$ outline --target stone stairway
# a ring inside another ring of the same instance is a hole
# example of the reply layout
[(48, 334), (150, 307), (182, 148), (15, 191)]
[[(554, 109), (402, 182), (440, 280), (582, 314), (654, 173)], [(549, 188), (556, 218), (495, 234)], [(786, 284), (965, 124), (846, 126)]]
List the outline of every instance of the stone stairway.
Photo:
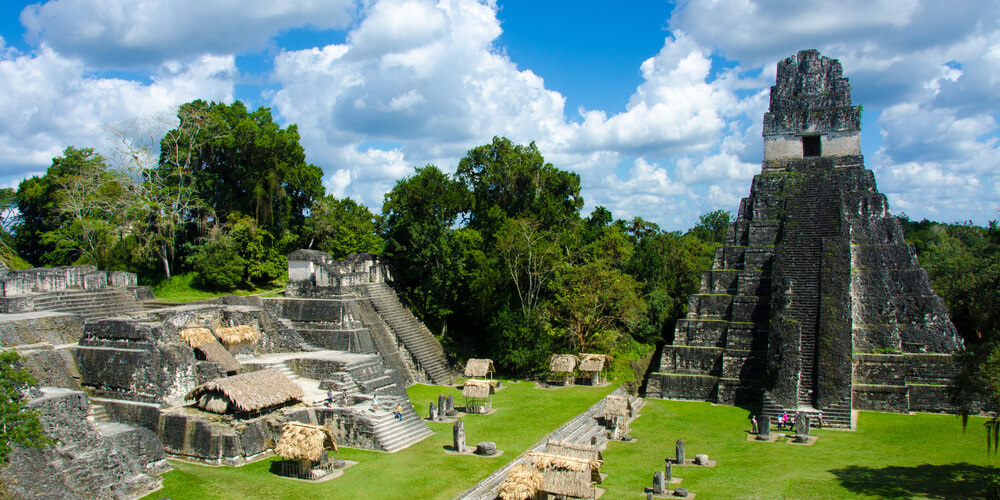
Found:
[(853, 429), (853, 417), (851, 407), (850, 400), (844, 401), (830, 407), (820, 410), (812, 407), (785, 408), (779, 405), (765, 394), (762, 407), (761, 415), (770, 417), (772, 424), (776, 425), (778, 415), (782, 413), (787, 413), (792, 416), (797, 412), (810, 416), (813, 428), (818, 426), (817, 418), (820, 411), (823, 413), (823, 428)]
[(105, 288), (94, 290), (68, 290), (43, 294), (33, 300), (35, 311), (53, 311), (69, 313), (80, 316), (86, 321), (115, 316), (136, 314), (142, 312), (143, 308), (131, 291), (121, 288)]
[(99, 422), (104, 423), (111, 423), (111, 421), (104, 406), (100, 404), (95, 404), (92, 399), (89, 405), (87, 416), (88, 420), (96, 424)]
[(443, 349), (424, 324), (419, 321), (400, 302), (394, 290), (386, 283), (374, 283), (364, 286), (364, 292), (380, 315), (388, 325), (404, 348), (408, 351), (418, 368), (426, 373), (431, 382), (436, 385), (448, 385), (453, 383), (454, 375), (447, 362)]
[[(380, 406), (388, 411), (379, 410), (373, 418), (374, 435), (376, 439), (387, 452), (392, 453), (404, 449), (434, 433), (415, 412), (409, 401), (401, 397), (389, 397), (379, 401)], [(403, 420), (397, 420), (392, 413), (398, 403), (402, 408)]]
[(814, 403), (814, 390), (816, 386), (816, 340), (819, 323), (820, 296), (822, 292), (820, 283), (823, 264), (823, 238), (839, 236), (840, 231), (839, 216), (827, 186), (820, 182), (805, 182), (801, 189), (789, 202), (792, 206), (790, 213), (796, 214), (796, 220), (788, 221), (788, 234), (782, 246), (783, 264), (785, 275), (791, 284), (791, 300), (786, 317), (796, 321), (800, 328), (800, 368), (797, 398), (800, 407), (812, 407)]
[[(604, 449), (608, 441), (605, 428), (600, 422), (600, 418), (603, 414), (605, 401), (603, 398), (584, 412), (578, 415), (549, 434), (533, 445), (528, 451), (543, 451), (549, 441), (562, 441), (577, 444), (591, 445), (592, 438), (596, 437), (596, 445), (600, 449)], [(500, 468), (472, 487), (456, 496), (456, 500), (476, 500), (496, 498), (500, 486), (511, 469), (518, 464), (527, 463), (528, 458), (527, 451)], [(629, 420), (629, 424), (639, 416), (638, 412), (644, 404), (642, 399), (630, 396), (633, 408), (633, 417)], [(610, 394), (625, 395), (624, 390), (620, 387)]]

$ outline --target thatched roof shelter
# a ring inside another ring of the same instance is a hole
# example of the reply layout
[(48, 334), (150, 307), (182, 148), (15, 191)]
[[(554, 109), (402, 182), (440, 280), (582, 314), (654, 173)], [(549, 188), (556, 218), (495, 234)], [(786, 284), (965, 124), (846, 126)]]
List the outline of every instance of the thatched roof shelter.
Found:
[(304, 394), (301, 388), (283, 374), (273, 369), (267, 369), (209, 381), (195, 388), (186, 395), (187, 400), (197, 399), (199, 408), (216, 413), (223, 413), (234, 410), (247, 413), (254, 412), (302, 398)]
[(600, 372), (604, 370), (606, 364), (610, 362), (610, 356), (602, 354), (588, 354), (580, 353), (580, 363), (579, 370), (585, 372)]
[(556, 354), (551, 356), (550, 361), (550, 372), (573, 372), (580, 361), (575, 355), (569, 354)]
[(490, 359), (469, 359), (466, 364), (464, 374), (467, 377), (482, 378), (487, 376), (492, 377), (492, 375), (495, 371), (493, 361)]
[(600, 461), (604, 459), (601, 452), (595, 445), (573, 443), (562, 441), (550, 440), (546, 442), (545, 453), (555, 455), (569, 457), (584, 460), (596, 460)]
[(594, 484), (601, 481), (599, 471), (603, 464), (601, 460), (592, 460), (552, 454), (529, 451), (528, 455), (533, 465), (541, 472), (543, 481), (541, 490), (547, 493), (555, 495), (563, 495), (576, 498), (594, 498), (595, 494)]
[(217, 363), (226, 373), (238, 372), (242, 369), (242, 365), (235, 359), (227, 349), (213, 338), (210, 342), (206, 342), (197, 347), (196, 350), (202, 353), (206, 360)]
[(513, 467), (509, 472), (506, 478), (499, 488), (499, 497), (503, 500), (529, 500), (534, 498), (540, 490), (542, 485), (542, 476), (538, 469), (524, 464), (520, 464)]
[(474, 399), (486, 399), (495, 393), (495, 384), (491, 381), (483, 380), (467, 379), (463, 388), (462, 395), (464, 397)]
[(224, 327), (216, 329), (215, 334), (222, 343), (228, 346), (244, 343), (252, 343), (259, 339), (261, 335), (258, 329), (251, 325), (240, 325), (231, 327)]
[(328, 448), (338, 451), (332, 431), (324, 426), (295, 422), (286, 422), (283, 427), (281, 435), (274, 450), (275, 454), (286, 459), (297, 460), (308, 460), (314, 462), (320, 461), (324, 452)]
[(188, 343), (193, 348), (197, 348), (206, 343), (211, 342), (216, 342), (216, 339), (211, 330), (207, 328), (186, 328), (179, 331), (180, 338)]
[(605, 399), (605, 405), (604, 414), (608, 416), (618, 416), (628, 418), (631, 416), (632, 408), (630, 399), (626, 396), (620, 395), (608, 395)]

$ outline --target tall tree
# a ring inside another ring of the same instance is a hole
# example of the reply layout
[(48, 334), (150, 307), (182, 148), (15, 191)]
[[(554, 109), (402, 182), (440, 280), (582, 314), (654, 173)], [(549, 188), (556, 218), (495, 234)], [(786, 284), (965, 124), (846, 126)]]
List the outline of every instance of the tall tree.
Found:
[(72, 263), (71, 256), (64, 254), (54, 255), (55, 243), (43, 241), (43, 235), (60, 227), (62, 223), (58, 202), (55, 195), (60, 187), (57, 180), (63, 176), (83, 171), (89, 171), (104, 163), (104, 159), (91, 148), (77, 148), (70, 146), (63, 151), (62, 156), (53, 158), (52, 163), (43, 176), (36, 176), (26, 179), (19, 184), (15, 197), (20, 219), (14, 225), (15, 242), (19, 255), (34, 265), (64, 265)]
[(587, 351), (609, 352), (617, 339), (631, 331), (643, 318), (647, 306), (639, 294), (639, 284), (630, 276), (610, 266), (607, 259), (578, 266), (566, 266), (560, 272), (555, 285), (556, 295), (551, 307), (552, 318), (558, 329), (565, 332), (566, 343), (571, 350), (579, 352)]
[(689, 233), (704, 241), (722, 244), (725, 240), (726, 235), (731, 218), (731, 213), (724, 210), (718, 210), (699, 216), (699, 223), (694, 226)]
[(502, 225), (505, 218), (523, 218), (536, 220), (543, 229), (576, 223), (584, 200), (580, 195), (580, 179), (578, 174), (560, 170), (545, 161), (534, 142), (527, 145), (514, 145), (508, 138), (494, 137), (492, 143), (472, 149), (460, 160), (456, 174), (457, 178), (468, 185), (474, 195), (474, 201), (471, 211), (471, 225), (490, 237)]
[(189, 173), (199, 194), (223, 221), (234, 213), (251, 214), (258, 225), (276, 236), (303, 227), (306, 212), (323, 193), (321, 168), (306, 163), (296, 124), (282, 128), (273, 121), (270, 110), (262, 107), (251, 113), (239, 100), (230, 105), (198, 100), (180, 106), (179, 112), (182, 128), (170, 130), (161, 145), (161, 165), (175, 172)]
[(552, 231), (541, 229), (535, 220), (523, 219), (509, 219), (501, 228), (497, 235), (496, 246), (503, 258), (508, 277), (513, 284), (523, 316), (530, 317), (539, 304), (545, 287), (553, 277), (562, 260), (560, 248)]
[(329, 194), (315, 203), (311, 211), (311, 220), (313, 227), (310, 244), (314, 241), (317, 249), (330, 253), (336, 260), (355, 253), (382, 253), (382, 238), (377, 234), (378, 222), (376, 216), (365, 206), (349, 198), (339, 199)]
[(471, 202), (470, 194), (462, 183), (454, 180), (433, 165), (417, 168), (415, 174), (399, 181), (385, 197), (382, 211), (385, 223), (385, 253), (397, 266), (396, 276), (402, 283), (407, 297), (421, 318), (438, 327), (452, 311), (459, 291), (458, 280), (463, 274), (462, 250), (452, 231), (460, 215), (466, 212)]

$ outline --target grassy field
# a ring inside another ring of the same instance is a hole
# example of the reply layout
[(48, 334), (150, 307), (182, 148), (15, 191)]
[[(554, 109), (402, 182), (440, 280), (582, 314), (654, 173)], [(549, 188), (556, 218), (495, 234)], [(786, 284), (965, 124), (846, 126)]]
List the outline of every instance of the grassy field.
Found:
[(980, 494), (988, 477), (998, 473), (996, 456), (987, 457), (983, 419), (971, 419), (964, 434), (958, 417), (932, 414), (901, 415), (860, 411), (856, 432), (818, 429), (812, 433), (820, 437), (813, 446), (751, 442), (745, 438), (750, 428), (747, 410), (698, 402), (649, 400), (633, 426), (634, 443), (611, 442), (604, 454), (607, 479), (602, 485), (608, 492), (605, 499), (634, 498), (652, 484), (653, 472), (664, 469), (664, 458), (675, 456), (675, 440), (684, 439), (688, 458), (703, 452), (718, 463), (714, 468), (674, 467), (674, 476), (683, 478), (681, 485), (702, 498), (823, 499), (873, 498), (974, 498)]
[[(360, 462), (345, 471), (343, 476), (326, 482), (313, 484), (278, 477), (270, 472), (272, 458), (237, 468), (203, 466), (171, 461), (174, 470), (164, 475), (164, 488), (146, 498), (197, 499), (240, 499), (257, 498), (280, 499), (328, 499), (452, 498), (515, 457), (550, 432), (600, 399), (613, 388), (578, 387), (553, 390), (536, 389), (533, 383), (519, 381), (500, 391), (494, 397), (495, 414), (487, 415), (469, 415), (464, 417), (467, 443), (473, 446), (479, 441), (494, 441), (504, 455), (494, 458), (445, 454), (445, 447), (452, 444), (452, 423), (429, 423), (435, 434), (408, 449), (392, 454), (342, 448), (337, 457)], [(454, 395), (458, 406), (462, 404), (459, 389), (417, 385), (407, 389), (419, 415), (427, 415), (428, 403), (437, 400), (438, 394)]]
[(280, 296), (279, 292), (283, 291), (287, 278), (279, 280), (268, 287), (259, 289), (238, 289), (230, 291), (211, 291), (199, 289), (193, 285), (194, 273), (186, 273), (173, 276), (169, 282), (162, 282), (153, 286), (153, 294), (158, 301), (172, 303), (183, 303), (204, 300), (231, 294), (243, 296), (247, 295)]
[[(633, 443), (611, 442), (604, 454), (606, 499), (642, 498), (642, 489), (652, 485), (653, 473), (664, 467), (664, 458), (673, 457), (675, 440), (685, 439), (688, 458), (703, 452), (719, 462), (712, 468), (674, 468), (675, 476), (684, 478), (682, 485), (702, 498), (823, 499), (866, 498), (977, 498), (990, 476), (996, 474), (997, 457), (987, 456), (982, 419), (972, 419), (964, 434), (957, 417), (945, 415), (906, 415), (860, 412), (857, 432), (815, 429), (818, 440), (813, 446), (750, 442), (746, 438), (749, 429), (748, 410), (696, 402), (649, 400), (632, 427)], [(467, 443), (493, 440), (504, 453), (499, 459), (449, 455), (443, 449), (451, 444), (451, 424), (429, 424), (436, 434), (399, 453), (390, 454), (343, 448), (337, 456), (359, 462), (341, 477), (317, 485), (277, 477), (270, 472), (272, 458), (239, 468), (209, 467), (172, 461), (175, 470), (164, 475), (164, 487), (147, 498), (327, 498), (338, 499), (409, 498), (450, 499), (610, 392), (610, 388), (575, 387), (570, 389), (544, 390), (522, 381), (499, 392), (495, 398), (496, 414), (465, 416)], [(459, 396), (460, 390), (419, 385), (409, 388), (410, 396), (421, 416), (439, 393)]]

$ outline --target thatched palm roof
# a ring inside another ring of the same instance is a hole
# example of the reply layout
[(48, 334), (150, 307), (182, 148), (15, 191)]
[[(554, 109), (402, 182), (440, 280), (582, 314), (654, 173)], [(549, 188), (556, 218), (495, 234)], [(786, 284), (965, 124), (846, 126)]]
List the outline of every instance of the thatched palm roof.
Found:
[(473, 377), (480, 378), (488, 376), (490, 374), (495, 372), (494, 366), (492, 360), (488, 359), (469, 359), (466, 364), (464, 374), (467, 377)]
[(197, 387), (186, 395), (187, 400), (196, 399), (204, 395), (208, 397), (221, 394), (229, 402), (229, 406), (243, 412), (251, 412), (285, 403), (292, 400), (301, 399), (304, 394), (301, 388), (281, 373), (272, 369), (267, 369), (209, 381)]
[(550, 361), (550, 371), (555, 372), (573, 372), (579, 361), (575, 355), (569, 354), (556, 354), (551, 356)]
[(604, 411), (605, 415), (618, 416), (629, 418), (632, 409), (630, 400), (627, 396), (619, 395), (608, 395), (605, 399), (605, 407)]
[(582, 460), (604, 460), (601, 452), (595, 445), (573, 443), (562, 441), (550, 440), (546, 442), (545, 453), (560, 456), (569, 457)]
[(326, 427), (318, 425), (295, 422), (287, 422), (282, 429), (282, 433), (274, 450), (276, 455), (293, 460), (309, 460), (316, 462), (320, 460), (325, 449), (329, 448), (338, 451), (332, 431)]
[(594, 460), (582, 459), (559, 455), (529, 451), (528, 455), (531, 459), (532, 464), (542, 473), (543, 483), (541, 490), (554, 495), (564, 495), (579, 498), (592, 498), (594, 493), (594, 483), (600, 483), (600, 475), (599, 471), (603, 464), (601, 460)]
[(246, 342), (248, 343), (253, 342), (259, 339), (261, 335), (257, 328), (251, 325), (240, 325), (232, 327), (224, 327), (216, 329), (215, 334), (222, 343), (228, 346), (234, 345)]
[(604, 370), (605, 366), (610, 360), (610, 356), (602, 354), (588, 354), (580, 353), (580, 363), (579, 370), (586, 372), (599, 372)]
[(462, 394), (464, 397), (474, 399), (487, 399), (490, 395), (495, 394), (495, 385), (492, 381), (482, 380), (466, 379)]
[(499, 488), (499, 497), (503, 500), (528, 500), (534, 498), (542, 486), (542, 475), (536, 468), (527, 466), (526, 464), (519, 464), (512, 468), (509, 472), (506, 478)]
[(215, 342), (216, 340), (209, 328), (187, 328), (179, 331), (180, 338), (188, 343), (193, 348), (197, 348), (208, 342)]
[(231, 354), (229, 351), (218, 342), (213, 337), (211, 341), (203, 343), (195, 349), (203, 353), (206, 359), (219, 364), (225, 372), (237, 372), (241, 370), (242, 366)]

